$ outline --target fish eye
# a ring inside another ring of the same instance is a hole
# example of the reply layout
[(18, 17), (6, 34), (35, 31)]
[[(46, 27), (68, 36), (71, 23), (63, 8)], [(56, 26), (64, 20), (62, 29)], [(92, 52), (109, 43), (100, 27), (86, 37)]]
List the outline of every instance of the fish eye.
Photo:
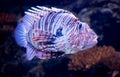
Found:
[(82, 28), (82, 24), (80, 23), (78, 27), (79, 27), (80, 30)]

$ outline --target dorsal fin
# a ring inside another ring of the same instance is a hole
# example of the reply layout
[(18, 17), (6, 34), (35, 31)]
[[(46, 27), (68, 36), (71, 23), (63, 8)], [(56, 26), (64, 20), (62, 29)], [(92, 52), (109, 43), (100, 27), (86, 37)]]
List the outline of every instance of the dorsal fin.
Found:
[(29, 15), (37, 19), (40, 19), (41, 16), (46, 16), (44, 15), (48, 14), (52, 12), (56, 12), (67, 13), (74, 17), (75, 17), (72, 13), (66, 10), (62, 9), (60, 9), (53, 7), (50, 8), (42, 6), (38, 6), (34, 7), (31, 7), (31, 9), (27, 9), (29, 10), (24, 13), (27, 15)]

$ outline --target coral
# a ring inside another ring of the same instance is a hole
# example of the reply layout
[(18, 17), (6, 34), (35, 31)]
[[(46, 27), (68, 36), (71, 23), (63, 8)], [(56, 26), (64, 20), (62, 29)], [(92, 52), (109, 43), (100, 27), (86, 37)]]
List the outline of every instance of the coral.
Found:
[[(104, 77), (100, 75), (102, 74), (100, 73), (104, 73), (104, 76), (106, 77), (106, 76), (114, 74), (115, 71), (117, 71), (116, 75), (120, 75), (120, 73), (117, 72), (120, 72), (120, 60), (119, 62), (120, 56), (120, 52), (116, 52), (114, 48), (109, 46), (104, 46), (102, 47), (96, 47), (86, 50), (79, 52), (74, 55), (70, 55), (68, 56), (71, 60), (68, 65), (68, 69), (71, 70), (77, 71), (81, 70), (89, 72), (88, 74), (92, 74), (92, 77)], [(92, 70), (94, 73), (91, 73)], [(110, 72), (110, 74), (107, 73)]]
[(74, 55), (72, 55), (68, 56), (70, 57), (71, 61), (69, 64), (69, 69), (72, 70), (81, 70), (83, 68), (87, 69), (92, 68), (90, 67), (96, 64), (102, 59), (106, 58), (114, 54), (115, 52), (115, 51), (112, 47), (108, 47), (104, 46), (102, 47), (97, 47), (82, 51), (79, 52)]

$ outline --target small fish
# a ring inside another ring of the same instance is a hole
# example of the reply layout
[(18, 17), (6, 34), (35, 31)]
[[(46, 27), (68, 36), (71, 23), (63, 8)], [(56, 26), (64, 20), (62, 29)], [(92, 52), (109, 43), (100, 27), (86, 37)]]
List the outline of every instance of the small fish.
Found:
[[(47, 59), (55, 57), (62, 55), (63, 54), (73, 54), (79, 51), (87, 49), (92, 47), (96, 45), (98, 36), (96, 34), (86, 23), (82, 22), (74, 15), (70, 12), (66, 10), (60, 9), (53, 7), (49, 8), (42, 6), (35, 6), (37, 7), (32, 7), (26, 11), (24, 16), (22, 22), (20, 22), (16, 28), (15, 33), (15, 38), (18, 44), (21, 46), (26, 48), (26, 57), (28, 60), (32, 60), (35, 56), (41, 59)], [(60, 55), (56, 55), (59, 53)]]

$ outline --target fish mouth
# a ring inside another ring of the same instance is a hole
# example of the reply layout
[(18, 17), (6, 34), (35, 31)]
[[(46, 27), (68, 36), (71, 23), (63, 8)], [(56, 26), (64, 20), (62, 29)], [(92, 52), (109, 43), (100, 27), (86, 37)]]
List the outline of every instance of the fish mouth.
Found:
[(93, 47), (98, 43), (97, 38), (98, 40), (98, 36), (94, 36), (96, 37), (92, 37), (88, 39), (88, 40), (84, 42), (84, 47), (83, 45), (82, 50), (88, 49)]
[(86, 48), (91, 48), (95, 46), (98, 42), (97, 39), (99, 37), (95, 36), (97, 37), (90, 38), (87, 43), (86, 46)]

